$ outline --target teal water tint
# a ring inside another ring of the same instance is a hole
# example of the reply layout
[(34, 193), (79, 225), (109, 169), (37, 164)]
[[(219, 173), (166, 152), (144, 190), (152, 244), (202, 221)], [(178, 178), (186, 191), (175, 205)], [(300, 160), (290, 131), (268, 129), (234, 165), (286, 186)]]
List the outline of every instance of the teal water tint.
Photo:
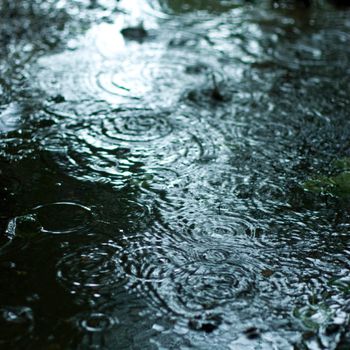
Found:
[(21, 1), (2, 1), (0, 7), (0, 175), (0, 348), (8, 349), (286, 349), (350, 349), (350, 279), (349, 212), (350, 164), (349, 137), (350, 11), (345, 1), (273, 1), (213, 0), (173, 1), (169, 0)]

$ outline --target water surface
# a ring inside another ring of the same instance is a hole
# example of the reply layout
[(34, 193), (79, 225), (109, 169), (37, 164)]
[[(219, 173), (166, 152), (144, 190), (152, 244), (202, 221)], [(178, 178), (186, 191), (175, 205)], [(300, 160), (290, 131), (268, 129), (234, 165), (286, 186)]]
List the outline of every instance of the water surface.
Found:
[(15, 349), (350, 349), (349, 319), (350, 297), (349, 195), (348, 184), (350, 85), (350, 13), (347, 7), (320, 0), (311, 2), (165, 0), (101, 1), (33, 1), (4, 1), (0, 6), (1, 23), (0, 84), (0, 348)]

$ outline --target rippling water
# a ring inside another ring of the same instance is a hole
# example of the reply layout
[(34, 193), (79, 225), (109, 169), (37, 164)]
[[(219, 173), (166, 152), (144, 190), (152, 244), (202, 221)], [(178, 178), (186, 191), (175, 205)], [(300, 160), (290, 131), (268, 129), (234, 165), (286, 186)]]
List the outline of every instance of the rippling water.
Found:
[(349, 159), (350, 61), (350, 13), (345, 1), (226, 1), (222, 0), (48, 1), (17, 1), (0, 3), (0, 37), (3, 47), (0, 57), (0, 348), (12, 349), (350, 349)]

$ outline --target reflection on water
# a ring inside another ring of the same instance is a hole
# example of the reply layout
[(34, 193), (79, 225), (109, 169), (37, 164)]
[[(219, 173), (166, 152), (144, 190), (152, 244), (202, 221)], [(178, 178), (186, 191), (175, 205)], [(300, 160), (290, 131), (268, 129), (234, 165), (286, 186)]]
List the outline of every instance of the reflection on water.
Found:
[(348, 192), (349, 135), (350, 9), (330, 1), (175, 1), (152, 0), (142, 1), (5, 1), (0, 4), (0, 38), (5, 49), (0, 53), (0, 307), (0, 348), (56, 349), (350, 349), (349, 213)]

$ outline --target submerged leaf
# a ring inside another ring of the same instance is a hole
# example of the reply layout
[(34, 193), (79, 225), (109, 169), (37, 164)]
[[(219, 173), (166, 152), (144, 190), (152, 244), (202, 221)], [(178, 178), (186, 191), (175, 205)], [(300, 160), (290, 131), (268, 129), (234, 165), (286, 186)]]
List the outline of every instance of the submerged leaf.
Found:
[(344, 157), (346, 158), (337, 159), (337, 160), (333, 162), (333, 165), (336, 169), (345, 171), (349, 171), (350, 169), (350, 158)]
[(316, 193), (322, 194), (323, 193), (331, 193), (331, 190), (335, 185), (331, 177), (330, 177), (323, 176), (308, 180), (303, 184), (304, 189), (311, 192)]
[(318, 194), (326, 194), (338, 197), (350, 197), (350, 158), (342, 158), (333, 162), (335, 172), (343, 171), (336, 175), (330, 176), (321, 176), (310, 179), (304, 182), (303, 187), (306, 191)]

